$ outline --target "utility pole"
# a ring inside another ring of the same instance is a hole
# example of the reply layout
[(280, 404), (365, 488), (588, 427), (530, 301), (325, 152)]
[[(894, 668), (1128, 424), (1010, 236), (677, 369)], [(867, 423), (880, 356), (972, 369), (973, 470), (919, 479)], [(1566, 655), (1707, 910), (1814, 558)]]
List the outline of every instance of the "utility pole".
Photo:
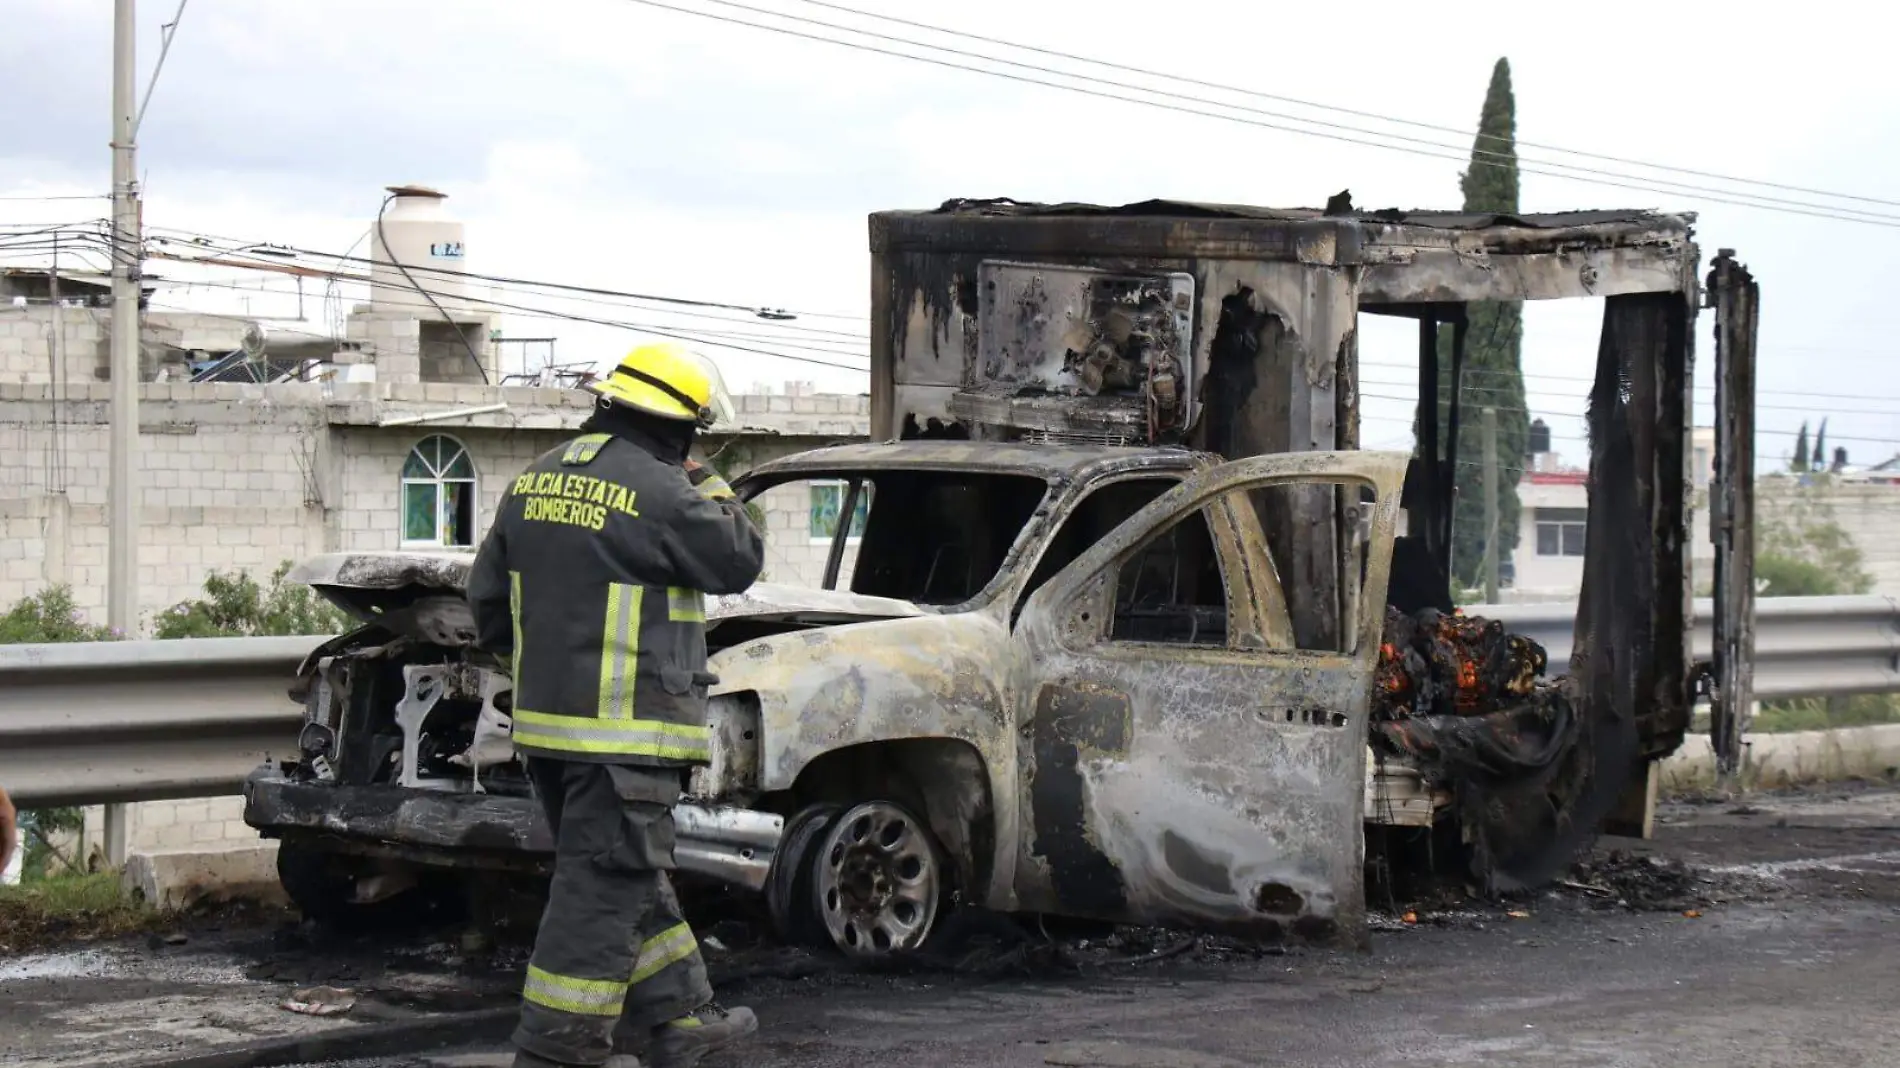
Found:
[(1485, 518), (1484, 569), (1485, 598), (1487, 604), (1496, 604), (1499, 600), (1499, 580), (1500, 558), (1498, 543), (1499, 527), (1496, 410), (1486, 406), (1482, 411), (1484, 511)]
[[(135, 0), (114, 0), (112, 116), (112, 311), (110, 345), (110, 408), (108, 624), (127, 638), (135, 634), (138, 623), (137, 481), (138, 389), (140, 370), (140, 296), (142, 280), (142, 239), (136, 179)], [(105, 846), (109, 863), (123, 865), (128, 845), (127, 809), (123, 804), (106, 807)]]

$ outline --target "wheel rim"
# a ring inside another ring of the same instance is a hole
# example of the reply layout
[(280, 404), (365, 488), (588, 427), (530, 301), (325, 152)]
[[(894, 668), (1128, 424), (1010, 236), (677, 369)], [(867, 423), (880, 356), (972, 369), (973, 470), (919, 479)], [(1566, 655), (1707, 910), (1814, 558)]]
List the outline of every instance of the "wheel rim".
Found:
[(820, 912), (832, 941), (846, 954), (863, 957), (883, 956), (918, 948), (929, 933), (937, 910), (943, 883), (942, 861), (928, 830), (913, 815), (895, 804), (879, 801), (859, 805), (842, 814), (828, 830), (816, 860), (815, 891)]

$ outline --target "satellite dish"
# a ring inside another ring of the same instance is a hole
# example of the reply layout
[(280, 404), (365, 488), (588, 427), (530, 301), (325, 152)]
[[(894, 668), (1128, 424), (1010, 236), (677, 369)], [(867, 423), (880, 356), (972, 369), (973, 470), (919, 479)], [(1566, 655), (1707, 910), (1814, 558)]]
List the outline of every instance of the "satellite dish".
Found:
[(242, 351), (252, 360), (262, 359), (267, 348), (268, 338), (267, 333), (263, 325), (257, 322), (249, 322), (246, 327), (240, 342)]

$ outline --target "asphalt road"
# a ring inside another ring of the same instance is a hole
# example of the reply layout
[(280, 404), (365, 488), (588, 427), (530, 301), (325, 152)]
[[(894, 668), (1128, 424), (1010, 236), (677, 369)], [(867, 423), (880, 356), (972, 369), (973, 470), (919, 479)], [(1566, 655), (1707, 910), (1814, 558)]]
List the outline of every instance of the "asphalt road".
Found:
[[(1420, 912), (1417, 924), (1381, 923), (1369, 954), (1306, 952), (1264, 956), (1217, 945), (1158, 962), (1123, 966), (1101, 945), (1067, 946), (1062, 960), (1083, 965), (1030, 978), (941, 973), (878, 976), (834, 971), (810, 979), (750, 982), (728, 999), (753, 1005), (763, 1021), (758, 1040), (716, 1064), (785, 1068), (909, 1065), (1218, 1068), (1241, 1065), (1747, 1068), (1900, 1066), (1900, 834), (1900, 792), (1860, 791), (1757, 800), (1748, 806), (1672, 806), (1653, 844), (1605, 843), (1690, 862), (1698, 878), (1683, 881), (1628, 861), (1580, 876), (1587, 889), (1565, 889), (1507, 906)], [(198, 935), (184, 948), (121, 947), (92, 951), (91, 965), (74, 966), (72, 954), (0, 962), (0, 1065), (139, 1064), (154, 1052), (345, 1023), (313, 1021), (278, 1008), (288, 986), (318, 978), (356, 981), (402, 1011), (504, 1003), (511, 979), (422, 945), (326, 957), (244, 932)], [(350, 1063), (350, 1068), (467, 1063), (468, 1048)]]

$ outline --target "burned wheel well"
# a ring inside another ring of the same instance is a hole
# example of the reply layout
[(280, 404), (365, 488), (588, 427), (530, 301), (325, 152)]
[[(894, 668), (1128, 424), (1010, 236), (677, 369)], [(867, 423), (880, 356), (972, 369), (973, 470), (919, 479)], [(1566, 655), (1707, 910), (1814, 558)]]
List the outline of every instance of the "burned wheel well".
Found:
[(954, 738), (921, 738), (860, 743), (827, 752), (804, 767), (789, 790), (765, 797), (760, 806), (789, 813), (819, 803), (849, 804), (874, 798), (896, 801), (924, 815), (955, 867), (956, 885), (966, 894), (982, 894), (991, 879), (995, 839), (994, 814), (988, 767), (975, 746)]

